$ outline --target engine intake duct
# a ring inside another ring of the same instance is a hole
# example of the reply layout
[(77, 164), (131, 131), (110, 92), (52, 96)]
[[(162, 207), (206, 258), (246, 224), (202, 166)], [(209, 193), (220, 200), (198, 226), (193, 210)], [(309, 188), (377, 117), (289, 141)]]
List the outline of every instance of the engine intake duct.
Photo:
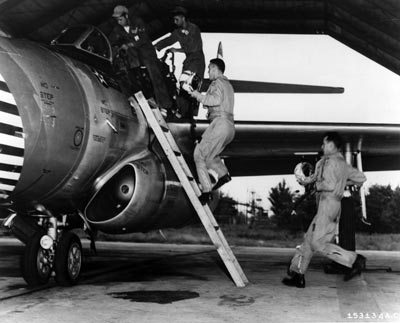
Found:
[(134, 193), (136, 178), (133, 165), (128, 164), (115, 174), (101, 189), (97, 194), (96, 197), (95, 203), (90, 203), (86, 210), (86, 216), (89, 221), (99, 222), (100, 221), (106, 221), (115, 217), (123, 210), (127, 207)]
[(106, 233), (119, 233), (136, 232), (141, 230), (145, 230), (156, 221), (158, 212), (165, 193), (165, 177), (162, 171), (162, 167), (153, 154), (143, 157), (139, 157), (133, 156), (128, 160), (123, 161), (110, 170), (98, 179), (93, 195), (85, 209), (85, 217), (92, 226)]

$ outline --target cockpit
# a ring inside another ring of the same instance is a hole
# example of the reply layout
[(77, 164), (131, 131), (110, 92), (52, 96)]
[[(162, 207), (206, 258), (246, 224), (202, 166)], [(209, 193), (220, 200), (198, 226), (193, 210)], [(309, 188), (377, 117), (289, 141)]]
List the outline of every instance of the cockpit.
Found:
[(50, 43), (54, 46), (65, 54), (84, 62), (99, 69), (107, 71), (110, 70), (112, 61), (112, 52), (110, 44), (106, 36), (96, 27), (87, 25), (73, 27), (63, 30), (61, 34)]

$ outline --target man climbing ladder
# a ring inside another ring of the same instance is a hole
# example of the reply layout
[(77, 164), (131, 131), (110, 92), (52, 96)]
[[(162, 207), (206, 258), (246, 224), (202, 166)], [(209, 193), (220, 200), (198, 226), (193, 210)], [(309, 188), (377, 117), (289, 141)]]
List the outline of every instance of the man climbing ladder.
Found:
[(199, 199), (201, 192), (172, 135), (156, 104), (151, 102), (152, 108), (149, 103), (140, 91), (135, 94), (137, 102), (131, 98), (131, 103), (135, 108), (138, 107), (143, 111), (149, 125), (152, 129), (172, 166), (187, 195), (207, 232), (229, 272), (233, 280), (238, 287), (244, 287), (248, 282), (247, 278), (226, 240), (208, 205), (203, 205)]

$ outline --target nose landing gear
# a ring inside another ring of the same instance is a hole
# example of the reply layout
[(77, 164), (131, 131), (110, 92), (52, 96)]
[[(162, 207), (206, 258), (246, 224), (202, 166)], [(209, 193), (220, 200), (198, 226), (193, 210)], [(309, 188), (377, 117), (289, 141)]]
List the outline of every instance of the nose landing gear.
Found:
[(62, 227), (66, 228), (66, 222), (59, 223), (54, 215), (36, 215), (38, 224), (32, 221), (32, 217), (14, 214), (9, 219), (5, 221), (7, 228), (13, 233), (19, 232), (18, 238), (26, 244), (24, 252), (21, 259), (21, 264), (22, 276), (29, 286), (36, 286), (48, 284), (50, 277), (54, 276), (57, 283), (63, 286), (68, 286), (76, 284), (79, 280), (81, 274), (83, 259), (82, 245), (78, 236), (71, 231), (61, 230)]
[(55, 247), (49, 249), (45, 249), (41, 246), (40, 241), (43, 235), (41, 232), (37, 232), (27, 243), (21, 264), (23, 277), (29, 286), (36, 286), (46, 284), (54, 271), (56, 283), (62, 286), (70, 286), (78, 283), (81, 273), (83, 258), (82, 246), (79, 237), (70, 231), (67, 231), (63, 233)]

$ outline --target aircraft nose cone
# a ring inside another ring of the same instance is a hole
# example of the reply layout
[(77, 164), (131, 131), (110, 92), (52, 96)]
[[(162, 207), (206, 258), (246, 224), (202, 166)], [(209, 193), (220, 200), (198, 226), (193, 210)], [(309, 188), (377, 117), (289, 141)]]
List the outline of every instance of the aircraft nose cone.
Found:
[(2, 75), (0, 73), (0, 201), (8, 198), (15, 188), (19, 180), (22, 169), (25, 145), (23, 135), (23, 127), (21, 118), (19, 114), (15, 99)]

